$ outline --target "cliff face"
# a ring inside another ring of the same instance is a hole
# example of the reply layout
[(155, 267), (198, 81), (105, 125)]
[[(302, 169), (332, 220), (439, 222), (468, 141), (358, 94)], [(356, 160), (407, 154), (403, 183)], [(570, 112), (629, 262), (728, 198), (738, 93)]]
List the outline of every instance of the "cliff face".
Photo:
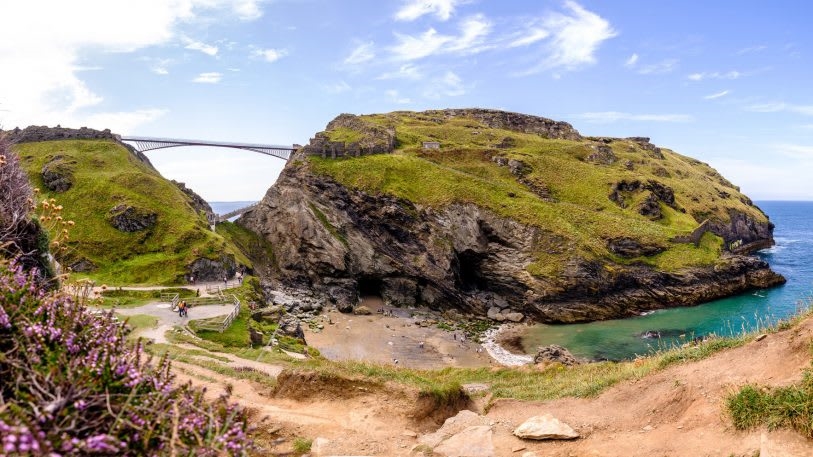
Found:
[[(496, 145), (485, 149), (468, 144), (435, 152), (405, 148), (403, 139), (415, 133), (399, 123), (389, 126), (400, 148), (392, 155), (339, 159), (312, 158), (301, 152), (291, 161), (257, 208), (239, 222), (264, 236), (274, 247), (281, 283), (310, 289), (336, 302), (344, 310), (352, 307), (360, 293), (377, 293), (394, 305), (424, 304), (437, 308), (453, 307), (498, 320), (519, 320), (524, 316), (547, 322), (574, 322), (626, 316), (650, 309), (695, 304), (756, 287), (768, 287), (784, 280), (759, 259), (729, 252), (772, 243), (770, 221), (738, 198), (730, 207), (685, 208), (692, 198), (659, 181), (622, 179), (629, 170), (614, 150), (626, 151), (642, 139), (631, 139), (619, 147), (598, 148), (617, 140), (585, 140), (567, 124), (511, 113), (471, 110), (416, 113), (429, 119), (463, 120), (465, 129), (474, 130), (476, 139), (491, 133)], [(540, 168), (530, 155), (515, 157), (509, 150), (523, 148), (524, 134), (552, 142), (557, 148), (571, 141), (581, 148), (574, 158), (578, 166), (601, 167), (602, 179), (615, 178), (597, 187), (596, 203), (573, 209), (578, 201), (553, 175), (571, 173), (565, 167), (548, 176), (535, 173)], [(668, 241), (683, 229), (664, 227), (673, 220), (688, 220), (679, 227), (698, 226), (700, 217), (709, 220), (692, 244)], [(427, 167), (413, 180), (404, 159), (424, 166), (441, 167), (437, 179)], [(495, 201), (473, 196), (492, 186), (502, 186)], [(460, 194), (435, 202), (451, 186), (465, 185)], [(394, 189), (381, 182), (391, 173), (397, 175)], [(634, 154), (654, 154), (653, 148), (635, 146)], [(420, 185), (440, 185), (430, 194), (422, 194)], [(346, 175), (346, 167), (362, 168), (361, 174)], [(477, 161), (461, 160), (460, 154), (473, 154)], [(607, 169), (609, 161), (617, 164), (622, 173)], [(363, 179), (371, 179), (378, 188), (370, 188)], [(503, 136), (506, 131), (520, 133), (519, 137)], [(380, 169), (376, 161), (384, 161), (388, 167)], [(437, 182), (451, 176), (449, 183)]]

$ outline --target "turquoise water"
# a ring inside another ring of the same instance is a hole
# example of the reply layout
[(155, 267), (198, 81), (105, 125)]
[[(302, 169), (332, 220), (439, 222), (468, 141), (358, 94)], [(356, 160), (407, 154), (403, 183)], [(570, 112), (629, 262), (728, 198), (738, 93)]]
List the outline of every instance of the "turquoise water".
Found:
[[(566, 347), (577, 356), (592, 359), (621, 360), (713, 333), (717, 335), (731, 335), (773, 323), (794, 314), (803, 302), (813, 297), (813, 202), (792, 202), (767, 201), (757, 203), (776, 226), (774, 233), (776, 246), (760, 252), (759, 256), (768, 262), (774, 270), (787, 278), (786, 285), (718, 300), (694, 307), (659, 310), (645, 316), (583, 324), (534, 326), (525, 336), (524, 346), (529, 349), (544, 345), (557, 344)], [(662, 338), (641, 338), (642, 334), (650, 330), (661, 332)]]

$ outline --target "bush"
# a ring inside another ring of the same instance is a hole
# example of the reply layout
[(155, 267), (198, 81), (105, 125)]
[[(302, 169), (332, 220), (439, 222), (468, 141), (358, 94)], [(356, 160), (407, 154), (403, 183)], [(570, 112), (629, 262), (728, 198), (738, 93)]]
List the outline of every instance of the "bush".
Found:
[(167, 358), (155, 361), (144, 355), (141, 345), (129, 346), (125, 339), (129, 331), (125, 325), (114, 321), (111, 314), (94, 314), (65, 295), (54, 292), (46, 293), (37, 287), (32, 274), (26, 274), (15, 262), (0, 267), (0, 417), (0, 455), (84, 455), (92, 453), (123, 455), (246, 455), (253, 444), (247, 436), (246, 414), (228, 401), (225, 394), (210, 404), (204, 400), (202, 390), (192, 388), (189, 383), (175, 387)]

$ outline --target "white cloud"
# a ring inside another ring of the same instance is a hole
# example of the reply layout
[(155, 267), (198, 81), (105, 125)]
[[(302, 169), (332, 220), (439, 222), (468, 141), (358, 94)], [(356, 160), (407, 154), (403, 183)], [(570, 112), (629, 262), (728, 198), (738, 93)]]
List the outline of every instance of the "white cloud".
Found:
[[(0, 29), (0, 68), (15, 70), (3, 72), (3, 83), (0, 87), (0, 103), (5, 111), (0, 112), (0, 124), (7, 128), (32, 124), (90, 126), (88, 121), (102, 119), (103, 115), (111, 119), (129, 111), (125, 108), (109, 113), (98, 112), (104, 98), (85, 82), (80, 73), (81, 61), (79, 57), (88, 51), (125, 53), (178, 40), (178, 25), (193, 23), (205, 15), (225, 12), (247, 20), (253, 4), (258, 12), (260, 1), (250, 0), (155, 0), (133, 1), (87, 0), (60, 1), (44, 0), (3, 2), (3, 18), (15, 18), (5, 21)], [(136, 121), (149, 119), (141, 111), (134, 111), (130, 119)], [(167, 67), (159, 66), (154, 67), (161, 73)]]
[(137, 126), (154, 121), (166, 114), (168, 110), (160, 109), (146, 109), (129, 112), (98, 113), (88, 116), (87, 121), (88, 125), (98, 126), (100, 128), (108, 128), (112, 131), (123, 135), (130, 134)]
[(760, 52), (768, 48), (764, 45), (755, 45), (757, 46), (752, 46), (744, 48), (741, 49), (736, 52), (736, 55), (742, 55), (750, 53)]
[(325, 91), (330, 93), (337, 94), (345, 92), (351, 90), (351, 86), (344, 81), (339, 81), (339, 82), (332, 84), (323, 85), (322, 87)]
[(272, 63), (288, 55), (288, 51), (285, 49), (276, 49), (270, 48), (268, 49), (258, 49), (253, 52), (253, 56), (261, 58), (268, 62)]
[(465, 3), (463, 0), (407, 0), (399, 10), (395, 13), (395, 19), (401, 21), (413, 21), (425, 15), (430, 14), (436, 16), (439, 20), (444, 21), (448, 20), (454, 12), (457, 5)]
[(778, 152), (778, 153), (790, 158), (802, 160), (813, 160), (813, 145), (803, 145), (782, 143), (784, 144), (777, 144), (773, 146), (774, 151)]
[(531, 27), (523, 33), (521, 37), (515, 39), (507, 45), (512, 48), (517, 47), (526, 46), (535, 43), (544, 39), (550, 36), (550, 32), (542, 28)]
[(351, 52), (349, 56), (344, 59), (344, 64), (349, 65), (357, 65), (371, 60), (375, 58), (374, 47), (374, 42), (366, 42), (368, 43), (363, 43), (358, 46)]
[(668, 73), (674, 70), (678, 64), (678, 59), (665, 59), (665, 60), (652, 64), (643, 65), (639, 66), (637, 72), (640, 74), (663, 74)]
[(411, 103), (411, 99), (406, 97), (400, 97), (398, 90), (388, 90), (385, 92), (388, 97), (393, 103), (402, 104), (407, 104)]
[(151, 69), (155, 74), (161, 75), (165, 75), (169, 74), (169, 71), (164, 67), (158, 66), (156, 66)]
[(666, 122), (689, 122), (693, 121), (693, 116), (684, 114), (635, 114), (613, 111), (608, 111), (604, 112), (590, 112), (581, 114), (576, 117), (583, 119), (589, 122), (604, 123), (610, 123), (620, 121)]
[(406, 35), (395, 33), (398, 44), (389, 48), (396, 60), (415, 60), (436, 54), (449, 53), (475, 53), (486, 49), (483, 43), (492, 28), (490, 23), (483, 15), (476, 15), (463, 20), (460, 24), (460, 34), (456, 36), (439, 34), (435, 29), (431, 28), (417, 36)]
[(723, 97), (729, 94), (731, 92), (728, 90), (724, 90), (719, 92), (702, 97), (707, 100), (711, 100)]
[(424, 91), (424, 95), (428, 98), (440, 98), (446, 96), (451, 97), (464, 95), (466, 93), (466, 89), (461, 78), (458, 75), (451, 71), (447, 71), (444, 75), (432, 81), (430, 87)]
[(705, 72), (689, 74), (687, 78), (693, 81), (700, 81), (706, 79), (731, 79), (729, 80), (737, 79), (744, 75), (744, 73), (734, 70), (727, 72), (723, 73), (719, 72)]
[(391, 72), (387, 72), (380, 75), (376, 79), (382, 80), (397, 79), (418, 80), (423, 78), (423, 74), (418, 67), (412, 64), (405, 64), (400, 66), (397, 70)]
[(529, 74), (556, 68), (563, 68), (567, 70), (572, 70), (582, 66), (596, 63), (595, 53), (599, 46), (608, 39), (617, 36), (617, 33), (604, 18), (583, 8), (576, 2), (568, 0), (564, 4), (569, 13), (551, 13), (542, 20), (543, 28), (551, 33), (551, 39), (545, 41), (545, 56), (539, 64), (522, 73)]
[(626, 60), (624, 65), (627, 67), (631, 67), (635, 66), (635, 65), (639, 59), (638, 53), (634, 53)]
[(783, 102), (772, 102), (770, 103), (756, 104), (748, 106), (744, 109), (748, 111), (765, 113), (780, 112), (788, 112), (805, 115), (813, 116), (813, 105), (805, 105), (791, 104)]
[(222, 74), (218, 72), (204, 72), (206, 73), (201, 73), (196, 77), (192, 81), (196, 83), (215, 84), (220, 82), (222, 78)]
[(713, 162), (714, 167), (730, 180), (740, 186), (746, 194), (755, 199), (773, 200), (777, 199), (786, 200), (790, 199), (807, 200), (813, 199), (813, 191), (809, 183), (809, 176), (813, 175), (813, 161), (783, 160), (773, 160), (767, 163), (756, 163), (752, 160), (732, 159), (720, 159)]
[(217, 46), (211, 45), (198, 41), (192, 39), (187, 37), (183, 37), (182, 41), (186, 44), (185, 49), (193, 50), (201, 52), (210, 56), (216, 56), (219, 50)]

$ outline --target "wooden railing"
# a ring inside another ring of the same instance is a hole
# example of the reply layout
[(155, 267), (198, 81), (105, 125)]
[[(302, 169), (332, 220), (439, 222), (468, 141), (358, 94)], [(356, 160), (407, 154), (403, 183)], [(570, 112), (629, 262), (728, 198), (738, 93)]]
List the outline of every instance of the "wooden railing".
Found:
[(177, 306), (180, 300), (178, 293), (161, 293), (160, 296), (162, 302), (165, 301), (171, 303), (171, 309), (173, 310), (177, 309)]
[[(222, 322), (211, 320), (208, 322), (198, 325), (197, 330), (205, 330), (216, 331), (222, 334), (232, 324), (239, 314), (241, 304), (239, 299), (235, 295), (231, 295), (234, 306), (231, 312), (224, 318)], [(213, 304), (212, 301), (216, 301), (216, 303), (223, 303), (225, 298), (217, 297), (200, 297), (202, 298), (193, 299), (187, 302), (193, 304)], [(208, 301), (204, 303), (196, 303), (193, 301), (198, 301), (206, 298)]]

